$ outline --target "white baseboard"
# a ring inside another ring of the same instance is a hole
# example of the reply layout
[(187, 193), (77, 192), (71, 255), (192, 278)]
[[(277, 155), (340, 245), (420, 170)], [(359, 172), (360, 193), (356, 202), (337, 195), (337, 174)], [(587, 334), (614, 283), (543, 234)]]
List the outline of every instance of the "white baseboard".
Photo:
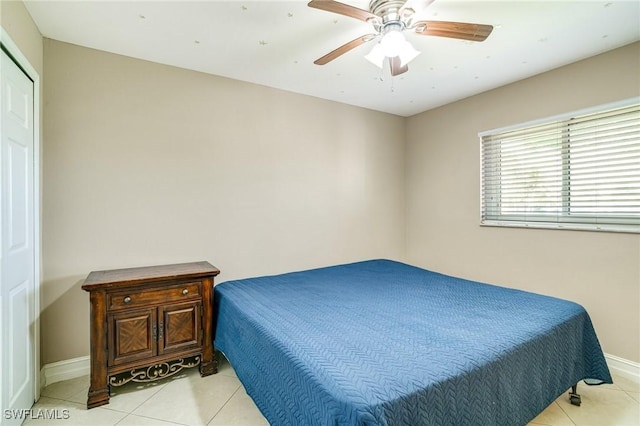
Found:
[(41, 371), (41, 388), (54, 383), (79, 377), (90, 374), (90, 356), (85, 356), (72, 359), (46, 364)]
[(631, 380), (637, 383), (640, 383), (640, 364), (629, 360), (605, 353), (605, 358), (607, 362), (608, 366), (612, 373), (616, 373), (622, 375)]
[[(85, 356), (44, 365), (41, 371), (41, 386), (43, 387), (61, 381), (68, 380), (90, 374), (90, 356)], [(620, 374), (640, 384), (640, 364), (632, 361), (609, 354), (605, 354), (606, 361), (611, 371), (617, 374)]]

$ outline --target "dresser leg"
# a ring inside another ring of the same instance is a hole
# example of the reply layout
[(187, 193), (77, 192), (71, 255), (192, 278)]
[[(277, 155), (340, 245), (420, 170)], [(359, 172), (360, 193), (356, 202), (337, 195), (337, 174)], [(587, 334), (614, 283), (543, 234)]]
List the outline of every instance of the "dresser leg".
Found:
[(106, 292), (103, 290), (90, 292), (90, 298), (91, 306), (90, 313), (91, 317), (90, 336), (91, 365), (90, 372), (90, 385), (88, 394), (87, 405), (88, 409), (107, 404), (109, 403), (109, 390), (107, 368), (107, 339), (106, 320), (107, 316), (106, 311)]
[(202, 280), (202, 301), (203, 299), (202, 312), (203, 349), (200, 370), (201, 376), (206, 376), (217, 373), (217, 358), (214, 351), (213, 340), (214, 329), (213, 320), (213, 301), (214, 299), (213, 276)]
[(207, 361), (204, 356), (200, 365), (200, 373), (202, 377), (217, 373), (218, 369), (217, 360), (215, 354)]
[(109, 388), (107, 388), (96, 390), (89, 389), (88, 396), (87, 405), (87, 409), (89, 409), (108, 404), (110, 396), (109, 393)]

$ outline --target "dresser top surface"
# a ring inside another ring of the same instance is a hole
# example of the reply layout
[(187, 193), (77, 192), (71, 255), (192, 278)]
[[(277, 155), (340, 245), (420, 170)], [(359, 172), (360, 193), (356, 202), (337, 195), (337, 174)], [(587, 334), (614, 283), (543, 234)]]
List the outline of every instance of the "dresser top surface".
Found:
[(82, 285), (82, 289), (88, 291), (128, 284), (134, 284), (144, 282), (152, 282), (186, 278), (198, 278), (210, 276), (217, 276), (220, 271), (208, 262), (204, 261), (199, 262), (183, 263), (120, 269), (98, 271), (94, 271), (90, 273)]

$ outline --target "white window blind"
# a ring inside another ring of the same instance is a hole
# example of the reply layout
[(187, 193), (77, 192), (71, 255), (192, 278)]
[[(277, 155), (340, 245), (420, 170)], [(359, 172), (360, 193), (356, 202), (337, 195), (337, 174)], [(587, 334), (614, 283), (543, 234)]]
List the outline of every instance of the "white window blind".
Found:
[(489, 225), (555, 227), (633, 232), (640, 232), (640, 103), (636, 100), (633, 104), (606, 110), (570, 116), (521, 128), (489, 132), (480, 135), (482, 151), (482, 223)]

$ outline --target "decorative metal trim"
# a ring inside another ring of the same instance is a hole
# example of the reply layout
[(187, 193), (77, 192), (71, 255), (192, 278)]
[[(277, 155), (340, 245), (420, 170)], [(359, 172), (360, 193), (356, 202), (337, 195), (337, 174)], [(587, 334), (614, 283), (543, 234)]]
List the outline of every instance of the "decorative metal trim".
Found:
[(186, 368), (191, 368), (200, 364), (201, 360), (201, 356), (198, 355), (184, 359), (179, 359), (133, 370), (129, 372), (124, 372), (109, 378), (109, 384), (115, 386), (121, 386), (131, 381), (136, 382), (146, 383), (172, 376)]

